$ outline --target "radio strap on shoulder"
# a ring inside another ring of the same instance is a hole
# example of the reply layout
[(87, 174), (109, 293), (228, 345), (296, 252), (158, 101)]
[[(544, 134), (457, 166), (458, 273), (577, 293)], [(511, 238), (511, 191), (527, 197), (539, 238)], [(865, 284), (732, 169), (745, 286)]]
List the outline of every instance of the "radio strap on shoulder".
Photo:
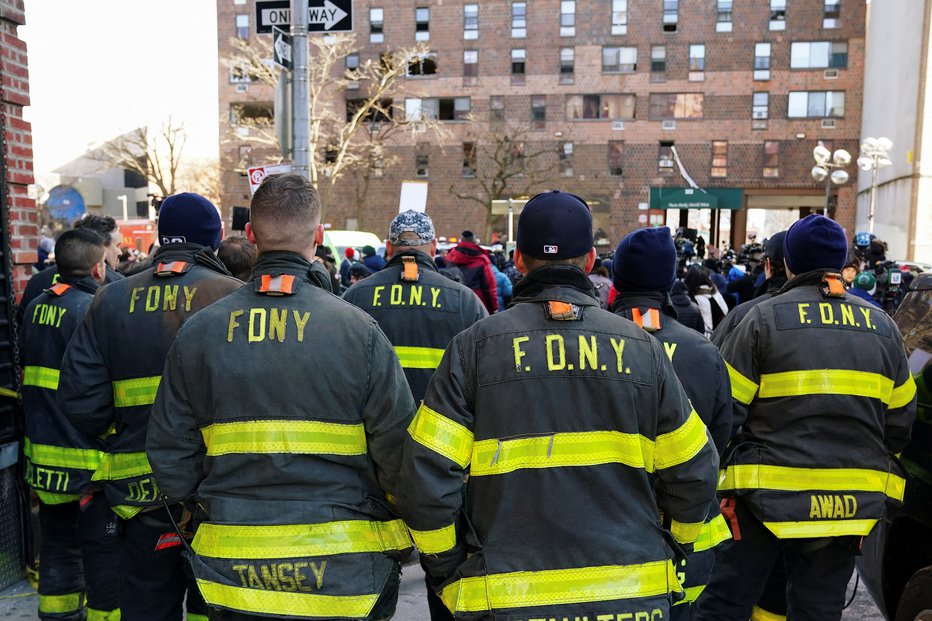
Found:
[(402, 259), (402, 271), (400, 275), (400, 280), (406, 282), (415, 282), (419, 281), (420, 275), (415, 257), (409, 256), (404, 256)]

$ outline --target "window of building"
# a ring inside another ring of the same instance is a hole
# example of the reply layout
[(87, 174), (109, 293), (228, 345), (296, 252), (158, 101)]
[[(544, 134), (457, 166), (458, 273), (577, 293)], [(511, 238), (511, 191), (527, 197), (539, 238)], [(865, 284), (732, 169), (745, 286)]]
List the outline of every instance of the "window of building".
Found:
[(416, 177), (421, 178), (429, 177), (429, 155), (425, 153), (423, 154), (417, 154), (415, 157)]
[[(325, 150), (324, 155), (325, 164), (335, 164), (338, 152), (335, 148), (331, 147), (327, 147)], [(330, 171), (324, 174), (330, 175)]]
[(609, 141), (608, 146), (608, 169), (610, 176), (618, 177), (623, 175), (624, 161), (624, 142), (620, 141)]
[(532, 95), (530, 100), (531, 106), (531, 124), (533, 129), (544, 129), (546, 124), (546, 95)]
[(470, 97), (458, 97), (456, 98), (406, 98), (405, 103), (405, 118), (409, 121), (437, 120), (444, 121), (467, 121), (471, 108)]
[(848, 58), (848, 47), (846, 42), (824, 42), (795, 42), (791, 44), (791, 54), (790, 67), (796, 69), (846, 68)]
[(473, 40), (478, 39), (479, 29), (479, 4), (465, 4), (463, 9), (464, 19), (464, 31), (463, 36), (464, 40)]
[(236, 37), (242, 39), (248, 39), (250, 35), (249, 20), (249, 14), (238, 14), (235, 18)]
[(845, 106), (845, 91), (790, 91), (788, 98), (788, 109), (787, 114), (788, 118), (844, 118)]
[(229, 83), (249, 83), (257, 80), (259, 78), (251, 72), (249, 67), (239, 63), (231, 62), (229, 68)]
[(754, 92), (752, 98), (752, 119), (757, 120), (764, 120), (768, 118), (769, 114), (769, 93), (765, 92)]
[(425, 7), (419, 7), (415, 9), (415, 41), (428, 41), (430, 36), (429, 30), (430, 18), (430, 9)]
[(574, 81), (574, 73), (575, 51), (571, 46), (567, 48), (561, 48), (560, 53), (560, 76), (559, 80), (560, 84), (572, 84)]
[(511, 142), (507, 157), (513, 163), (513, 170), (517, 171), (518, 176), (523, 176), (526, 169), (527, 160), (526, 157), (526, 146), (524, 142)]
[(560, 144), (558, 152), (559, 174), (564, 177), (570, 177), (574, 176), (574, 144), (571, 142), (565, 142)]
[[(363, 120), (367, 123), (381, 123), (390, 121), (392, 119), (393, 107), (393, 99), (385, 99), (380, 101), (378, 105), (370, 107)], [(346, 118), (349, 122), (359, 109), (366, 104), (366, 100), (362, 99), (346, 99)]]
[(370, 43), (380, 43), (384, 41), (384, 32), (383, 30), (384, 24), (383, 20), (384, 16), (384, 12), (382, 8), (370, 8), (369, 12), (370, 32)]
[(527, 2), (512, 2), (512, 9), (511, 38), (526, 38), (527, 32)]
[(575, 36), (576, 12), (576, 4), (575, 0), (561, 0), (560, 30), (560, 36), (568, 37)]
[(608, 73), (628, 73), (635, 72), (637, 68), (637, 47), (621, 47), (607, 46), (602, 48), (602, 71)]
[(463, 81), (464, 85), (469, 86), (474, 85), (478, 83), (478, 50), (465, 50), (463, 53)]
[(704, 81), (705, 59), (705, 44), (695, 44), (689, 46), (689, 70), (688, 79), (691, 81)]
[(675, 163), (673, 152), (675, 144), (673, 141), (661, 141), (659, 145), (658, 158), (658, 172), (662, 175), (672, 175)]
[(627, 34), (628, 12), (628, 0), (612, 0), (611, 30), (611, 34), (616, 35), (623, 35)]
[(824, 9), (823, 28), (828, 29), (834, 29), (839, 27), (841, 0), (825, 0)]
[(345, 67), (347, 71), (356, 71), (359, 67), (360, 58), (358, 53), (349, 53), (345, 58)]
[(247, 144), (238, 146), (238, 159), (236, 168), (240, 170), (245, 174), (247, 169), (251, 167), (252, 159), (251, 154), (252, 146)]
[(504, 96), (498, 95), (494, 95), (489, 98), (490, 121), (504, 121), (505, 117), (505, 105)]
[(462, 176), (465, 178), (476, 178), (476, 160), (477, 162), (476, 145), (474, 142), (462, 142), (463, 156)]
[(617, 120), (629, 120), (635, 117), (636, 98), (634, 94), (615, 94), (611, 95), (595, 94), (585, 95), (568, 95), (566, 99), (566, 120), (587, 120), (594, 119)]
[(733, 0), (717, 0), (717, 13), (716, 32), (732, 32), (733, 26)]
[(663, 0), (663, 31), (665, 32), (672, 33), (677, 31), (678, 23), (678, 16), (679, 0)]
[(414, 55), (409, 61), (406, 70), (406, 76), (413, 77), (436, 75), (437, 71), (437, 57), (436, 53), (429, 52)]
[(665, 46), (651, 46), (651, 77), (652, 81), (661, 81), (665, 78), (666, 64), (666, 50)]
[(654, 120), (691, 119), (703, 119), (704, 94), (700, 93), (652, 93), (649, 100), (649, 119)]
[(787, 0), (770, 0), (770, 16), (769, 29), (772, 31), (781, 31), (786, 29), (786, 12)]
[(272, 102), (239, 102), (230, 104), (230, 123), (233, 125), (261, 125), (273, 122), (274, 118), (274, 106)]
[(711, 144), (712, 157), (710, 173), (710, 177), (717, 178), (722, 178), (727, 177), (728, 141), (712, 141)]
[(763, 147), (764, 154), (763, 159), (763, 165), (762, 176), (766, 178), (775, 178), (780, 176), (780, 141), (765, 141)]
[(755, 48), (754, 71), (753, 80), (770, 80), (771, 52), (771, 43), (756, 43)]
[(525, 80), (526, 60), (526, 49), (511, 49), (511, 80), (512, 84), (523, 84)]

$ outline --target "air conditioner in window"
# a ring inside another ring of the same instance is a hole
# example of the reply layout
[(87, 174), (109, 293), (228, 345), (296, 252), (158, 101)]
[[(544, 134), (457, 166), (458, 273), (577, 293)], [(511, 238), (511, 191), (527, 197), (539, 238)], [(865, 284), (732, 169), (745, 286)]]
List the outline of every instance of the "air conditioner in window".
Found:
[(826, 69), (824, 72), (824, 79), (837, 79), (839, 74), (838, 69)]
[(755, 111), (752, 111), (752, 119), (766, 119), (768, 114), (766, 110), (759, 110)]
[(236, 87), (236, 92), (239, 93), (243, 93), (248, 92), (248, 85), (246, 84), (237, 84)]
[(672, 130), (676, 129), (676, 120), (663, 120), (660, 127), (664, 130)]
[(821, 128), (826, 129), (834, 129), (835, 127), (835, 120), (833, 119), (823, 119), (821, 122)]
[(612, 121), (611, 125), (611, 129), (615, 131), (620, 131), (625, 129), (625, 122), (623, 121), (619, 121), (615, 120), (617, 121)]

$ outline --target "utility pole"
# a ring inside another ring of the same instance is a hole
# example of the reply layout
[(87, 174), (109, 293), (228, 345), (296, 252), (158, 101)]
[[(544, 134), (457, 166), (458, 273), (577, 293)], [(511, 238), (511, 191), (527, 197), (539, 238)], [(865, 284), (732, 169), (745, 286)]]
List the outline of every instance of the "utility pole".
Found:
[(309, 144), (309, 92), (308, 69), (308, 43), (307, 39), (308, 23), (308, 0), (291, 0), (291, 13), (293, 44), (292, 97), (292, 121), (294, 172), (309, 178), (310, 159)]

